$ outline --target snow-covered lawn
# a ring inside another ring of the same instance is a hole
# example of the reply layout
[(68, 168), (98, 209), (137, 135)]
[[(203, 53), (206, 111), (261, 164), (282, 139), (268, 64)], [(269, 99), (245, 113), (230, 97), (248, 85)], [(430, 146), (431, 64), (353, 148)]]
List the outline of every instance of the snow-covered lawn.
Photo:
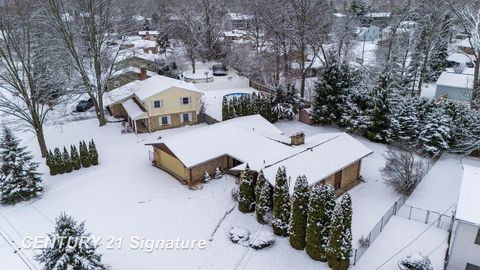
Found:
[[(405, 257), (417, 251), (421, 252), (423, 256), (428, 256), (432, 263), (434, 269), (443, 269), (443, 262), (447, 245), (448, 232), (444, 230), (440, 229), (433, 226), (427, 230), (430, 225), (410, 220), (395, 216), (393, 216), (380, 235), (364, 254), (355, 267), (351, 268), (361, 270), (368, 269), (399, 270), (397, 263)], [(395, 256), (393, 256), (411, 242), (415, 240), (412, 244)], [(393, 257), (389, 262), (385, 263), (392, 255)], [(417, 240), (415, 239), (426, 230)], [(377, 268), (384, 264), (381, 268)]]

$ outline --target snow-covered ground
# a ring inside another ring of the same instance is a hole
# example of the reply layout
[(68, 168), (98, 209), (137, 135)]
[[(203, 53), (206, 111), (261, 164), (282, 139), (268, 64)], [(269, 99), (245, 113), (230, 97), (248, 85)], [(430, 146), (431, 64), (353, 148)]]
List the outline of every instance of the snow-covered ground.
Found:
[[(211, 234), (226, 212), (232, 207), (231, 190), (235, 185), (233, 178), (227, 176), (222, 179), (204, 185), (203, 189), (195, 191), (189, 190), (168, 174), (152, 166), (149, 160), (150, 148), (144, 144), (160, 137), (171, 136), (197, 128), (203, 125), (161, 131), (150, 134), (121, 134), (120, 123), (110, 123), (105, 127), (98, 127), (96, 119), (68, 122), (54, 121), (45, 130), (49, 148), (68, 146), (82, 140), (94, 139), (100, 155), (100, 165), (53, 177), (47, 174), (47, 167), (42, 164), (40, 168), (44, 174), (45, 193), (42, 198), (13, 206), (0, 206), (0, 231), (12, 238), (19, 247), (24, 236), (42, 236), (54, 230), (54, 220), (61, 212), (65, 212), (80, 220), (86, 220), (86, 228), (95, 236), (104, 238), (99, 251), (104, 254), (104, 261), (115, 269), (234, 269), (239, 262), (241, 269), (291, 269), (295, 268), (310, 269), (328, 269), (327, 265), (312, 260), (303, 252), (292, 249), (286, 239), (278, 238), (272, 247), (257, 251), (233, 244), (228, 238), (228, 231), (235, 226), (245, 227), (253, 233), (259, 230), (271, 232), (271, 227), (258, 225), (253, 214), (244, 215), (235, 208), (223, 221), (210, 242)], [(350, 192), (353, 202), (353, 234), (355, 247), (359, 237), (368, 233), (398, 197), (383, 183), (378, 169), (385, 164), (382, 156), (387, 147), (355, 136), (375, 152), (364, 160), (361, 173), (365, 182), (353, 188)], [(153, 240), (186, 239), (207, 240), (206, 250), (159, 250), (152, 253), (128, 248), (129, 240), (134, 235)], [(275, 124), (287, 135), (303, 130), (307, 136), (318, 133), (337, 132), (336, 128), (309, 126), (293, 120)], [(2, 240), (0, 244), (0, 269), (25, 269), (25, 267), (9, 246)], [(31, 133), (17, 132), (17, 134), (40, 161), (39, 152), (36, 141)], [(365, 267), (358, 265), (354, 269), (370, 269), (370, 260), (377, 262), (382, 258), (369, 250), (373, 255), (365, 254), (360, 261)], [(111, 236), (117, 239), (123, 236), (123, 249), (106, 249), (108, 242), (106, 238)], [(25, 254), (31, 259), (38, 251), (24, 250)], [(420, 229), (414, 226), (405, 234), (413, 234)], [(379, 245), (390, 240), (382, 240), (383, 232), (377, 240)], [(450, 163), (455, 159), (446, 158), (445, 162)]]
[(439, 229), (434, 226), (431, 227), (427, 224), (402, 218), (394, 215), (382, 232), (372, 245), (367, 250), (358, 263), (353, 269), (359, 269), (363, 270), (371, 269), (394, 270), (398, 270), (398, 261), (411, 254), (418, 251), (424, 256), (428, 256), (432, 263), (434, 269), (443, 269), (443, 261), (447, 245), (448, 232), (444, 230)]

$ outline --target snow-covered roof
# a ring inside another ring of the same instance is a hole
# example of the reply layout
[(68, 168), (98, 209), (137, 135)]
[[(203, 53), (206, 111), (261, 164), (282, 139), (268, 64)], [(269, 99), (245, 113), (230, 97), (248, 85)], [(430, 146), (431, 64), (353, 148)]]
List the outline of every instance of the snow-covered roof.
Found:
[(207, 161), (226, 155), (231, 156), (243, 162), (248, 162), (252, 169), (258, 169), (263, 167), (265, 163), (273, 162), (275, 160), (265, 160), (266, 155), (276, 157), (285, 155), (285, 153), (292, 154), (296, 152), (294, 148), (266, 137), (265, 134), (271, 134), (276, 137), (281, 136), (282, 132), (269, 122), (259, 115), (254, 115), (250, 116), (240, 117), (216, 124), (200, 128), (174, 136), (168, 137), (156, 143), (164, 143), (182, 163), (188, 168), (193, 167)]
[(462, 40), (461, 40), (457, 42), (457, 46), (468, 48), (471, 48), (472, 47), (470, 42), (469, 39), (464, 39)]
[(227, 15), (230, 19), (231, 20), (251, 20), (255, 17), (252, 15), (241, 13), (228, 13)]
[(223, 33), (225, 37), (235, 37), (240, 38), (248, 34), (247, 33), (247, 32), (242, 30), (234, 29), (231, 31), (224, 31)]
[(152, 62), (157, 62), (157, 60), (163, 58), (157, 54), (149, 54), (143, 53), (142, 48), (140, 48), (136, 47), (138, 48), (136, 48), (132, 50), (126, 50), (122, 51), (115, 60), (116, 63), (132, 58), (136, 57), (142, 59)]
[[(210, 160), (227, 155), (244, 163), (234, 168), (232, 170), (243, 170), (248, 162), (251, 169), (258, 171), (263, 170), (267, 179), (274, 185), (276, 172), (280, 166), (285, 166), (288, 175), (295, 177), (305, 174), (310, 184), (320, 181), (352, 164), (373, 152), (370, 149), (346, 133), (339, 133), (319, 134), (306, 138), (303, 145), (293, 146), (289, 144), (290, 138), (284, 135), (279, 129), (259, 115), (253, 115), (233, 119), (166, 138), (154, 144), (164, 144), (188, 169)], [(293, 185), (290, 191), (293, 192)]]
[[(129, 67), (122, 69), (116, 71), (112, 73), (112, 77), (115, 77), (129, 72), (133, 72), (139, 74), (141, 73), (141, 69), (138, 67), (133, 66), (129, 66)], [(147, 70), (147, 76), (150, 77), (157, 76), (158, 74), (154, 72)]]
[(365, 17), (372, 18), (386, 18), (391, 16), (391, 13), (389, 12), (372, 12), (374, 13), (369, 13), (365, 15)]
[(456, 215), (456, 219), (462, 220), (468, 222), (478, 225), (480, 225), (480, 212), (478, 207), (480, 204), (480, 196), (477, 195), (480, 191), (480, 168), (466, 165), (463, 165), (463, 177), (457, 206)]
[(109, 106), (113, 104), (124, 100), (130, 97), (135, 93), (135, 89), (139, 88), (138, 87), (139, 80), (135, 80), (135, 81), (128, 83), (113, 90), (108, 92), (104, 93), (103, 97), (104, 103), (105, 106)]
[(459, 52), (455, 52), (447, 57), (447, 61), (450, 61), (458, 63), (463, 64), (471, 62), (473, 62), (473, 60), (471, 56), (464, 53)]
[(132, 98), (129, 99), (121, 103), (130, 118), (133, 120), (143, 119), (148, 117), (147, 112), (140, 107)]
[(463, 89), (472, 89), (473, 85), (473, 76), (469, 74), (447, 72), (443, 71), (437, 81), (437, 87), (440, 86), (453, 87)]
[(111, 105), (115, 103), (120, 102), (134, 95), (138, 97), (139, 100), (143, 100), (147, 98), (157, 94), (174, 87), (187, 90), (192, 91), (198, 92), (204, 94), (199, 90), (198, 90), (194, 84), (171, 78), (159, 75), (155, 75), (145, 80), (136, 80), (119, 87), (111, 91), (104, 93), (104, 105), (107, 106)]
[(159, 35), (159, 31), (143, 30), (144, 31), (140, 31), (139, 30), (138, 35), (142, 36), (147, 35), (147, 33), (151, 35)]
[[(297, 176), (305, 175), (310, 185), (327, 178), (332, 175), (341, 170), (372, 153), (370, 149), (351, 136), (346, 133), (329, 133), (327, 134), (319, 134), (306, 138), (305, 145), (302, 145), (303, 150), (297, 154), (282, 161), (271, 165), (264, 169), (264, 175), (273, 186), (275, 183), (275, 178), (278, 168), (284, 166), (288, 174), (294, 182)], [(290, 192), (293, 193), (293, 182), (290, 186)]]
[(191, 91), (198, 92), (203, 94), (194, 84), (164, 76), (158, 75), (139, 82), (137, 86), (137, 91), (136, 89), (135, 94), (141, 101), (147, 98), (174, 87)]

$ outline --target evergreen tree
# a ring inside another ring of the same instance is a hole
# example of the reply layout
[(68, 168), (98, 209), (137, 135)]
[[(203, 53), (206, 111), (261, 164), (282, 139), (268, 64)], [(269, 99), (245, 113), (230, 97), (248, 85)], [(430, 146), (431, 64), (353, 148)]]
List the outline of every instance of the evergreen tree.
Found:
[(342, 197), (340, 201), (340, 204), (342, 208), (343, 216), (343, 223), (345, 228), (351, 230), (352, 224), (352, 206), (351, 195), (350, 197), (349, 193), (345, 193)]
[(15, 138), (13, 134), (9, 128), (5, 127), (3, 130), (3, 135), (0, 142), (0, 168), (1, 172), (0, 179), (0, 199), (2, 203), (9, 204), (14, 204), (18, 202), (31, 199), (39, 196), (43, 190), (41, 183), (41, 174), (37, 172), (38, 163), (34, 162), (31, 154), (26, 149), (26, 147), (21, 147), (19, 144), (19, 140)]
[(330, 60), (315, 87), (315, 94), (312, 106), (312, 116), (315, 122), (322, 124), (331, 124), (340, 120), (345, 99), (345, 92), (352, 84), (352, 75), (347, 65), (345, 64), (339, 64), (333, 59)]
[(297, 178), (294, 189), (294, 192), (292, 196), (291, 221), (289, 230), (290, 238), (290, 243), (293, 248), (300, 250), (304, 250), (306, 243), (306, 228), (308, 209), (308, 201), (309, 193), (308, 182), (305, 176), (302, 176)]
[(328, 243), (327, 255), (328, 263), (329, 267), (333, 270), (348, 270), (350, 263), (350, 258), (352, 250), (351, 241), (352, 241), (351, 230), (345, 227), (344, 213), (343, 213), (341, 205), (337, 205), (334, 210), (332, 218), (331, 230), (330, 237)]
[(290, 200), (289, 189), (287, 180), (287, 176), (285, 167), (280, 167), (277, 172), (275, 185), (273, 197), (273, 231), (275, 235), (282, 236), (288, 236), (288, 229), (290, 218)]
[(335, 199), (334, 188), (330, 185), (316, 185), (311, 190), (308, 208), (307, 226), (306, 235), (306, 252), (312, 259), (325, 262), (327, 259), (326, 254), (330, 233), (330, 229), (332, 214), (335, 207)]
[(401, 98), (396, 109), (392, 116), (391, 122), (393, 137), (401, 142), (410, 146), (416, 145), (417, 140), (421, 127), (420, 122), (417, 116), (417, 112), (411, 98)]
[(381, 87), (377, 87), (374, 92), (373, 101), (373, 109), (371, 119), (366, 129), (366, 137), (371, 140), (377, 142), (388, 143), (391, 141), (390, 118), (390, 108), (388, 92)]
[(57, 174), (55, 161), (53, 153), (49, 150), (46, 157), (46, 164), (49, 168), (50, 175), (52, 175), (52, 176)]
[(91, 165), (95, 166), (99, 164), (98, 159), (98, 153), (96, 147), (96, 146), (93, 139), (89, 142), (89, 147), (88, 151), (89, 159)]
[(62, 160), (64, 165), (65, 171), (67, 173), (69, 173), (73, 171), (73, 165), (71, 160), (70, 155), (66, 148), (67, 147), (64, 147), (62, 156)]
[(79, 154), (77, 150), (76, 146), (72, 145), (70, 148), (71, 158), (72, 165), (74, 170), (78, 170), (81, 169), (81, 162)]
[(255, 211), (255, 193), (252, 173), (251, 173), (249, 165), (247, 164), (245, 169), (241, 176), (240, 183), (238, 200), (239, 204), (238, 206), (240, 211), (244, 213), (250, 213)]
[(79, 146), (80, 152), (80, 158), (82, 166), (83, 167), (85, 168), (90, 167), (90, 159), (88, 149), (86, 143), (83, 141), (81, 141)]
[(258, 175), (256, 184), (255, 188), (256, 200), (256, 209), (255, 207), (257, 221), (262, 224), (266, 224), (267, 223), (272, 210), (272, 188), (270, 184), (264, 177), (263, 171), (260, 171)]
[(55, 148), (54, 151), (54, 162), (56, 169), (56, 171), (60, 174), (64, 174), (66, 171), (65, 165), (63, 161), (63, 157), (61, 152), (59, 148)]
[(422, 150), (429, 154), (434, 155), (441, 151), (447, 150), (449, 147), (449, 142), (451, 138), (451, 131), (448, 116), (444, 112), (443, 108), (437, 108), (432, 111), (426, 115), (425, 125), (423, 126), (422, 130), (419, 135), (419, 142)]
[(45, 266), (42, 269), (47, 270), (72, 269), (79, 270), (106, 270), (111, 268), (100, 261), (102, 256), (96, 253), (97, 246), (91, 241), (90, 234), (86, 232), (84, 222), (79, 223), (73, 218), (63, 213), (56, 220), (55, 231), (48, 235), (52, 245), (48, 245), (35, 259)]
[(370, 120), (371, 116), (372, 92), (371, 86), (370, 86), (368, 81), (365, 81), (355, 87), (350, 88), (346, 92), (346, 98), (345, 105), (342, 110), (342, 115), (339, 124), (339, 126), (345, 129), (349, 132), (353, 132), (364, 133), (368, 125), (367, 124)]
[(230, 109), (229, 102), (227, 99), (227, 97), (223, 97), (222, 106), (222, 120), (224, 121), (228, 120), (232, 118), (230, 113)]

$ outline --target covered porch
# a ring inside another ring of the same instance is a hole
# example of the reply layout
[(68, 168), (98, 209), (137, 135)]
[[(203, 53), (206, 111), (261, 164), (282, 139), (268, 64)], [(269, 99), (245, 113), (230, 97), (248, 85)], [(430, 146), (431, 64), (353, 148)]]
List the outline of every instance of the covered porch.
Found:
[(130, 125), (133, 129), (136, 134), (150, 132), (150, 126), (148, 113), (146, 109), (142, 106), (140, 102), (139, 102), (133, 98), (123, 101), (122, 105), (127, 113), (127, 119)]

